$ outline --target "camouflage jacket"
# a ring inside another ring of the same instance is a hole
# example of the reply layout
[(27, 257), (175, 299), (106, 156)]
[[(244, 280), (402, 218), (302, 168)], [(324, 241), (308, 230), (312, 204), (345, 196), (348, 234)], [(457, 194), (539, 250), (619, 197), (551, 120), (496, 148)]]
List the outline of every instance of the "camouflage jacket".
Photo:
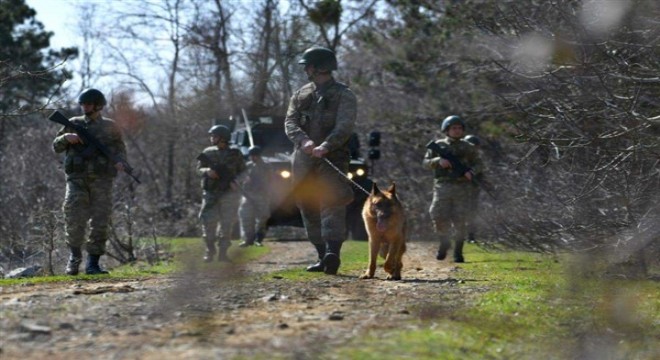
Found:
[[(98, 177), (114, 177), (117, 173), (113, 162), (98, 150), (85, 144), (71, 144), (65, 139), (65, 134), (76, 132), (72, 129), (64, 126), (57, 134), (53, 142), (53, 150), (57, 153), (65, 152), (64, 167), (67, 178), (80, 178), (89, 176)], [(108, 148), (111, 152), (126, 160), (126, 149), (122, 134), (120, 129), (116, 122), (110, 119), (101, 117), (95, 120), (85, 116), (78, 116), (70, 119), (71, 122), (86, 128), (89, 133)]]
[(321, 87), (312, 82), (303, 86), (291, 97), (285, 120), (285, 130), (288, 137), (293, 142), (296, 149), (300, 147), (302, 142), (311, 139), (318, 146), (323, 144), (330, 152), (339, 151), (348, 151), (347, 143), (353, 131), (357, 114), (357, 100), (354, 94), (346, 85), (332, 79)]
[(269, 188), (273, 180), (273, 174), (272, 167), (267, 163), (263, 161), (257, 162), (250, 162), (247, 163), (245, 172), (242, 181), (244, 190), (252, 194), (266, 196), (269, 192)]
[[(197, 173), (202, 179), (201, 184), (203, 190), (212, 191), (225, 191), (229, 189), (230, 183), (236, 179), (236, 177), (244, 171), (246, 166), (244, 158), (239, 149), (233, 148), (220, 149), (216, 146), (211, 146), (204, 149), (202, 153), (198, 156)], [(207, 171), (212, 168), (219, 175), (220, 179), (212, 179), (207, 176)]]
[[(453, 139), (447, 137), (435, 141), (441, 148), (446, 149), (457, 158), (460, 163), (470, 168), (474, 174), (478, 176), (482, 170), (482, 163), (477, 149), (470, 143), (461, 139)], [(441, 155), (428, 148), (423, 161), (425, 167), (434, 170), (435, 183), (448, 182), (457, 182), (468, 181), (460, 174), (456, 174), (451, 168), (447, 169), (443, 168), (439, 165), (438, 159)]]

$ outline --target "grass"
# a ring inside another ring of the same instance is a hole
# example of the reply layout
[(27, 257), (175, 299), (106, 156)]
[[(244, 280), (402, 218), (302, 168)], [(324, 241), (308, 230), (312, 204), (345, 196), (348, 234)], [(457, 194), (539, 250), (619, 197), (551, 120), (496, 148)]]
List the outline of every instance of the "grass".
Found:
[[(0, 279), (0, 286), (10, 286), (14, 285), (90, 281), (117, 281), (163, 276), (182, 269), (191, 261), (199, 262), (203, 255), (204, 246), (200, 238), (163, 238), (159, 240), (159, 245), (164, 252), (173, 256), (168, 259), (150, 263), (142, 261), (122, 265), (111, 269), (110, 274), (106, 275), (84, 275), (84, 262), (81, 266), (81, 272), (78, 276), (61, 275), (11, 279)], [(241, 248), (237, 246), (240, 241), (233, 241), (229, 251), (229, 255), (234, 264), (243, 264), (262, 256), (269, 252), (268, 247), (255, 247)], [(211, 268), (219, 266), (217, 262), (201, 265), (207, 268)]]
[[(571, 260), (570, 255), (554, 256), (520, 252), (488, 253), (470, 244), (466, 250), (469, 262), (461, 265), (462, 270), (455, 275), (459, 279), (476, 280), (488, 286), (488, 291), (479, 294), (469, 293), (466, 305), (457, 307), (451, 317), (419, 318), (416, 330), (376, 331), (337, 350), (333, 357), (367, 359), (534, 359), (598, 358), (603, 359), (652, 359), (660, 356), (660, 349), (657, 344), (660, 339), (660, 301), (657, 281), (617, 281), (594, 278), (580, 278), (566, 271)], [(475, 285), (470, 281), (463, 281), (461, 286), (467, 288)]]
[[(429, 312), (421, 308), (411, 311), (417, 317), (403, 330), (373, 330), (325, 354), (325, 358), (368, 359), (570, 359), (651, 359), (660, 358), (660, 287), (656, 281), (616, 280), (592, 275), (599, 271), (576, 271), (582, 264), (569, 254), (555, 256), (521, 252), (488, 252), (468, 243), (466, 251), (468, 262), (460, 265), (460, 271), (451, 274), (458, 282), (459, 290), (464, 290), (463, 298), (449, 307), (450, 311)], [(164, 261), (151, 265), (144, 263), (131, 264), (112, 269), (111, 274), (100, 276), (61, 276), (0, 280), (0, 286), (31, 283), (89, 281), (104, 279), (130, 279), (165, 275), (181, 269), (189, 259), (198, 263), (204, 248), (199, 238), (176, 239), (163, 239), (160, 244), (179, 261)], [(342, 271), (355, 271), (366, 268), (367, 242), (347, 241), (342, 250)], [(282, 278), (295, 282), (319, 278), (324, 274), (304, 272), (301, 268), (265, 274), (263, 279)], [(229, 255), (239, 264), (268, 254), (268, 246), (242, 249), (232, 245)], [(440, 293), (437, 299), (430, 299), (426, 307), (447, 308)], [(201, 266), (218, 267), (217, 262)], [(477, 287), (486, 291), (473, 291)], [(300, 246), (310, 246), (301, 242)]]

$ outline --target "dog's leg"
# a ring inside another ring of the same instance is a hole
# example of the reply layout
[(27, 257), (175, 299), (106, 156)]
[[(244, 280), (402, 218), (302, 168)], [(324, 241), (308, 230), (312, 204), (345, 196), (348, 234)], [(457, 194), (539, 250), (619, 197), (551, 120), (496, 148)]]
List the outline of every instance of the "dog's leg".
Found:
[(380, 242), (375, 240), (369, 239), (369, 263), (368, 268), (362, 276), (360, 276), (360, 279), (369, 279), (373, 278), (376, 270), (378, 254), (379, 254)]
[(392, 280), (401, 280), (401, 273), (403, 265), (402, 263), (402, 259), (404, 252), (405, 254), (406, 248), (405, 239), (401, 239), (401, 246), (400, 246), (396, 255), (396, 264), (397, 264), (393, 274), (392, 275)]
[(401, 273), (400, 273), (402, 266), (401, 262), (403, 251), (405, 251), (405, 246), (404, 239), (399, 239), (391, 242), (384, 266), (384, 270), (388, 273), (387, 280), (401, 280)]

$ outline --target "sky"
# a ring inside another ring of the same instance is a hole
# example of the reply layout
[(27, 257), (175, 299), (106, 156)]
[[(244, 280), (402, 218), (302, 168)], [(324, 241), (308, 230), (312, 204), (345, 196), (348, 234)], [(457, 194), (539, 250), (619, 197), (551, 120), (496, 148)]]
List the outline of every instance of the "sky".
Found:
[[(26, 4), (32, 8), (37, 12), (36, 19), (44, 25), (46, 31), (51, 31), (55, 33), (51, 39), (51, 48), (58, 49), (65, 47), (78, 46), (78, 36), (75, 29), (76, 23), (76, 12), (75, 3), (80, 3), (91, 2), (88, 0), (26, 0)], [(109, 0), (113, 2), (118, 0)]]

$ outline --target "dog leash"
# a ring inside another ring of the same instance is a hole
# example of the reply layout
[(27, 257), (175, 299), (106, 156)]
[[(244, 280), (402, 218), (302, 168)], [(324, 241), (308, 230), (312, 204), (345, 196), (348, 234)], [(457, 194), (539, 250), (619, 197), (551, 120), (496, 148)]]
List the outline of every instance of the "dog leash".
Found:
[(323, 160), (329, 165), (337, 172), (341, 175), (347, 180), (354, 186), (366, 194), (367, 196), (370, 195), (370, 192), (364, 189), (364, 188), (348, 177), (349, 176), (337, 167), (330, 161), (326, 158), (324, 156)]

